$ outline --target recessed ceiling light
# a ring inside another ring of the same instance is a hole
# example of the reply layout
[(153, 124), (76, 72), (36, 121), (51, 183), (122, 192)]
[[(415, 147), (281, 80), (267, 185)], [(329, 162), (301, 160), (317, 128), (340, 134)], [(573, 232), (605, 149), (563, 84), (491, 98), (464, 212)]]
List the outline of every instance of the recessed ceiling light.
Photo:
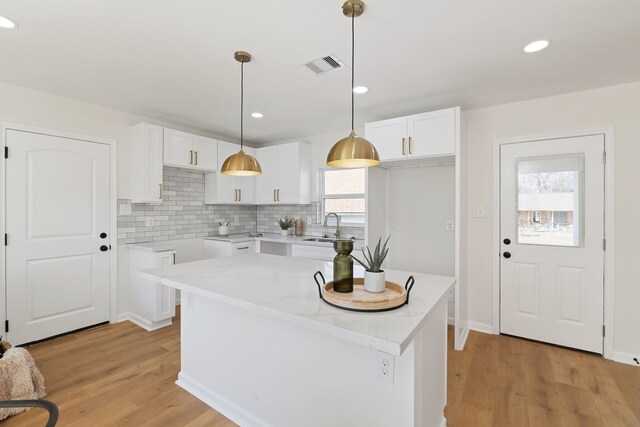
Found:
[(366, 86), (357, 86), (353, 88), (353, 92), (357, 94), (363, 94), (367, 92), (368, 92), (369, 88)]
[(254, 118), (263, 118), (264, 116), (263, 114), (258, 112), (253, 112), (255, 113), (251, 113), (251, 116)]
[(5, 29), (16, 29), (18, 26), (15, 22), (3, 16), (0, 16), (0, 28)]
[(533, 53), (538, 52), (546, 48), (551, 44), (548, 40), (539, 40), (531, 43), (530, 43), (524, 47), (524, 52), (527, 53)]

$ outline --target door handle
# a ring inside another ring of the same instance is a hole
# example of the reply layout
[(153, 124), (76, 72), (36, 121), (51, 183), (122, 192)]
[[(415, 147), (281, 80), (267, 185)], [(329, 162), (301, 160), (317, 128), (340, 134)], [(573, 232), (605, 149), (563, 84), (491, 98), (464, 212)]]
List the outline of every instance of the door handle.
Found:
[(101, 239), (105, 239), (107, 237), (107, 233), (103, 232), (102, 233), (101, 232), (99, 236)]
[(504, 258), (509, 259), (511, 256), (510, 252), (504, 252), (503, 254)]
[(408, 138), (408, 152), (410, 156), (412, 154), (411, 149), (411, 144), (412, 138), (410, 135)]
[(403, 136), (402, 141), (402, 154), (404, 157), (405, 153), (405, 139)]
[(198, 165), (198, 153), (197, 151), (193, 152), (195, 153), (195, 165)]
[(100, 246), (100, 251), (104, 252), (109, 250), (109, 247), (105, 245), (101, 245), (103, 246)]
[(193, 152), (191, 149), (189, 152), (189, 164), (193, 164)]
[(503, 241), (503, 242), (505, 245), (509, 245), (511, 244), (511, 240), (509, 238), (505, 238)]

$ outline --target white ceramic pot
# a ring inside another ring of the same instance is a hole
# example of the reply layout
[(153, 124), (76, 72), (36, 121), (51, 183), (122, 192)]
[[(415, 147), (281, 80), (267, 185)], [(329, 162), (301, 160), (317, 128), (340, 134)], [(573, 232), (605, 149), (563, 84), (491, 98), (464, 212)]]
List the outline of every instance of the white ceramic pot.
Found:
[(289, 235), (289, 231), (288, 229), (286, 230), (281, 230), (281, 235), (283, 236), (287, 236)]
[(364, 271), (364, 287), (366, 291), (370, 292), (379, 293), (385, 290), (385, 271), (375, 272)]
[(229, 234), (229, 231), (228, 226), (219, 226), (218, 232), (220, 236), (225, 236)]

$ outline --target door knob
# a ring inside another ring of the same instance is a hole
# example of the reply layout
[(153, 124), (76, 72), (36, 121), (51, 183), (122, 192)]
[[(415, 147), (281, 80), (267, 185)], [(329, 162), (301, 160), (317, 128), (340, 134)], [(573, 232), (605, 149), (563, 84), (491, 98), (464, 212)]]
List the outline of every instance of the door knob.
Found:
[(505, 238), (503, 241), (504, 244), (507, 245), (511, 244), (511, 240), (509, 238)]
[(104, 245), (103, 245), (101, 246), (100, 247), (100, 251), (102, 251), (103, 252), (108, 250), (109, 249), (108, 246)]
[(102, 232), (99, 237), (102, 239), (105, 239), (107, 237), (107, 233)]
[(507, 259), (511, 257), (511, 256), (510, 252), (504, 252), (503, 254), (504, 258), (508, 258)]

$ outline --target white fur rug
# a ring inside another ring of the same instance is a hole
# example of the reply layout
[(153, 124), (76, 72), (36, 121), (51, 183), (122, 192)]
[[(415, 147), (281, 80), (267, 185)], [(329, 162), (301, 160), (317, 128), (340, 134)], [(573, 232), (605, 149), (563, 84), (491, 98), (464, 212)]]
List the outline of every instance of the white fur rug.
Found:
[[(38, 399), (45, 396), (44, 378), (37, 368), (33, 359), (26, 349), (13, 347), (7, 350), (0, 362), (0, 400), (23, 400)], [(2, 408), (0, 411), (0, 420), (27, 410), (29, 408)]]

